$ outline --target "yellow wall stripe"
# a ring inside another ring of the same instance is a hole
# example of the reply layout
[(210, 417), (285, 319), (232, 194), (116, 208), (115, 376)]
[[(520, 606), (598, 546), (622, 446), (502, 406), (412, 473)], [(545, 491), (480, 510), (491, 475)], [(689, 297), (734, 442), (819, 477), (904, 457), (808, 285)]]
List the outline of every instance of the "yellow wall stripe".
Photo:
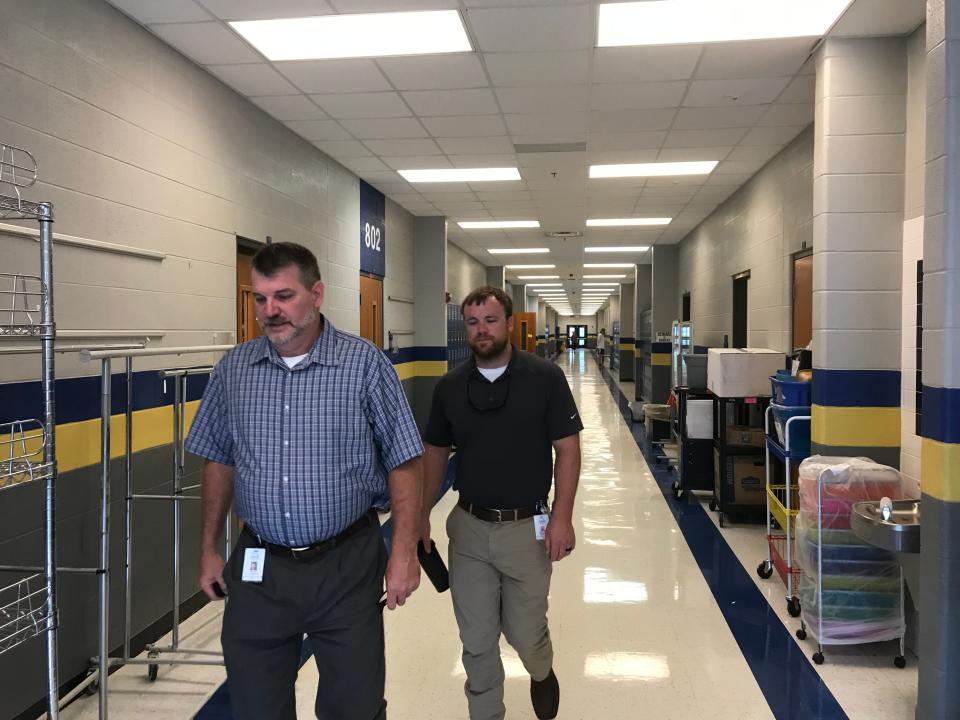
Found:
[(394, 366), (401, 381), (412, 379), (415, 377), (440, 377), (447, 373), (447, 361), (423, 361), (421, 360), (398, 364)]
[(635, 348), (633, 343), (621, 343), (620, 348), (621, 352), (634, 352)]
[(899, 407), (854, 407), (822, 406), (814, 404), (812, 408), (812, 441), (821, 445), (845, 447), (898, 447), (901, 441), (901, 412)]
[(651, 353), (651, 366), (671, 366), (671, 353)]
[(923, 493), (942, 501), (955, 502), (960, 502), (960, 444), (944, 443), (928, 438), (922, 438), (921, 463), (922, 472), (921, 483)]

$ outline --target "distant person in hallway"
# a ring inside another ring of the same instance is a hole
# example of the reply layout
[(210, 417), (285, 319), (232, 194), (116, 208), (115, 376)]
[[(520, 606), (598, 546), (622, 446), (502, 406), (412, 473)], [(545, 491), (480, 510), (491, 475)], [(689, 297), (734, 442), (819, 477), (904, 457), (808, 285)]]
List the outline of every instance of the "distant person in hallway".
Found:
[[(579, 432), (584, 428), (565, 375), (556, 364), (517, 349), (509, 343), (514, 323), (511, 298), (498, 288), (481, 287), (466, 297), (461, 308), (473, 357), (445, 375), (435, 389), (425, 439), (422, 541), (430, 548), (429, 506), (437, 494), (446, 470), (450, 447), (456, 445), (458, 458), (455, 485), (460, 500), (447, 519), (451, 593), (463, 648), (462, 658), (467, 677), (465, 689), (471, 720), (504, 720), (504, 671), (498, 646), (501, 632), (517, 652), (531, 678), (531, 700), (538, 719), (556, 718), (560, 695), (558, 680), (553, 670), (553, 650), (547, 622), (548, 596), (553, 563), (567, 557), (576, 547), (572, 516), (580, 469)], [(552, 513), (547, 503), (552, 484), (554, 491)]]
[[(314, 711), (318, 720), (386, 720), (383, 604), (392, 609), (403, 604), (420, 582), (416, 547), (421, 518), (420, 437), (398, 377), (387, 357), (370, 342), (339, 331), (320, 312), (325, 293), (316, 259), (308, 249), (292, 243), (275, 243), (260, 250), (252, 260), (252, 282), (257, 321), (265, 335), (231, 349), (214, 369), (187, 441), (187, 451), (204, 458), (199, 586), (212, 601), (229, 594), (223, 621), (222, 638), (234, 720), (296, 720), (295, 682), (300, 665), (302, 637), (307, 634), (320, 673)], [(218, 552), (220, 533), (233, 500), (245, 527), (227, 564)], [(377, 497), (390, 490), (394, 530), (389, 561), (373, 506)]]
[(605, 328), (601, 328), (596, 340), (597, 354), (599, 363), (602, 367), (604, 363), (604, 355), (606, 344)]

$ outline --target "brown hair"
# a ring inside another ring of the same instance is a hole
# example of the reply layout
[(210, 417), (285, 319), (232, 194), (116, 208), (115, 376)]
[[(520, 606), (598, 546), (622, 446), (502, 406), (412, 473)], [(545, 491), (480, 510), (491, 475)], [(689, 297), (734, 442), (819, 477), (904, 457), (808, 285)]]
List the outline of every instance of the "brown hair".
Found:
[(505, 314), (505, 318), (511, 318), (513, 311), (513, 303), (511, 298), (502, 289), (490, 286), (483, 286), (474, 290), (466, 297), (461, 305), (461, 314), (463, 315), (466, 307), (469, 305), (483, 305), (488, 299), (493, 298), (503, 307)]
[(284, 268), (295, 265), (299, 271), (301, 282), (307, 289), (312, 289), (315, 283), (321, 280), (317, 259), (309, 249), (299, 244), (287, 242), (281, 242), (265, 245), (255, 254), (251, 262), (253, 269), (262, 276), (271, 277)]

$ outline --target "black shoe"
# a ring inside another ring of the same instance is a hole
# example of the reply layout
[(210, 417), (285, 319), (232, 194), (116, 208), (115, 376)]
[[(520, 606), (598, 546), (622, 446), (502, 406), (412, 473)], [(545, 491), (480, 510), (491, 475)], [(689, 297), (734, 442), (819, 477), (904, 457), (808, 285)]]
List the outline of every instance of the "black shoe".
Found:
[(536, 716), (541, 720), (551, 720), (557, 716), (558, 712), (560, 696), (559, 684), (552, 668), (547, 677), (541, 681), (535, 681), (531, 679), (530, 691), (532, 703)]

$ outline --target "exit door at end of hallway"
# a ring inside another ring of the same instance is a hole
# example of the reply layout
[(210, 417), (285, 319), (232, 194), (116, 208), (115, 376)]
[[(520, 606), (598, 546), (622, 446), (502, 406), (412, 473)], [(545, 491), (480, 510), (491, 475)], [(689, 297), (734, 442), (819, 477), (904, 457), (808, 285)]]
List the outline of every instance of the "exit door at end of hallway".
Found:
[(567, 345), (568, 349), (586, 348), (587, 325), (567, 325)]

